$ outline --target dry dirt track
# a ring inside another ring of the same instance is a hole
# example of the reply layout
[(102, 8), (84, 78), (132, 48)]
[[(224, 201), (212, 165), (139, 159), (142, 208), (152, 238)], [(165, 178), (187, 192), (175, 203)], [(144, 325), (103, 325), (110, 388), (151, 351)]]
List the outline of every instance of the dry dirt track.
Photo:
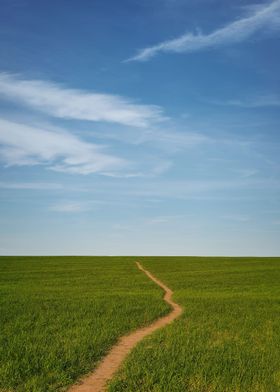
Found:
[(144, 269), (140, 263), (136, 262), (138, 268), (142, 271), (153, 281), (165, 291), (164, 300), (171, 305), (172, 310), (168, 315), (161, 318), (152, 323), (151, 325), (137, 330), (126, 336), (122, 337), (119, 341), (108, 353), (93, 372), (79, 383), (71, 387), (67, 392), (99, 392), (106, 391), (106, 384), (113, 376), (129, 353), (136, 345), (142, 339), (156, 330), (170, 323), (182, 313), (182, 307), (172, 300), (173, 291), (155, 277), (148, 271)]

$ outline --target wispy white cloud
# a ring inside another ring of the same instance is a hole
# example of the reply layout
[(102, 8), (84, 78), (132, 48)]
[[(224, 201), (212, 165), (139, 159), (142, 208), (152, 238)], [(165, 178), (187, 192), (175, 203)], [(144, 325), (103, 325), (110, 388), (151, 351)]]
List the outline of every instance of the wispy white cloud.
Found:
[(246, 16), (208, 34), (194, 33), (187, 33), (175, 39), (164, 41), (154, 46), (145, 48), (139, 51), (137, 55), (125, 61), (145, 61), (162, 52), (186, 53), (217, 47), (228, 44), (235, 44), (243, 41), (249, 38), (258, 32), (263, 31), (267, 32), (276, 29), (280, 29), (280, 0), (276, 0), (262, 5), (247, 7), (247, 14)]
[(221, 105), (230, 106), (234, 106), (244, 108), (252, 108), (273, 107), (280, 107), (280, 97), (276, 95), (263, 95), (259, 94), (254, 97), (251, 97), (239, 99), (224, 100), (220, 101), (214, 100), (215, 101), (210, 101), (210, 103)]
[(152, 217), (143, 220), (145, 221), (141, 222), (144, 223), (146, 225), (158, 225), (174, 223), (175, 221), (175, 223), (181, 220), (185, 220), (186, 218), (186, 216), (181, 214), (182, 215), (167, 215)]
[(156, 147), (169, 151), (175, 152), (178, 150), (194, 147), (211, 141), (211, 138), (207, 136), (202, 133), (189, 131), (177, 131), (173, 129), (152, 129), (147, 131), (142, 134), (142, 143), (152, 143), (156, 142)]
[(241, 177), (242, 178), (247, 178), (252, 177), (258, 174), (259, 172), (258, 170), (254, 169), (235, 169), (235, 173), (236, 171)]
[(127, 179), (140, 178), (152, 178), (160, 176), (166, 173), (173, 166), (173, 162), (168, 159), (163, 159), (158, 157), (150, 156), (141, 157), (135, 158), (134, 162), (131, 163), (131, 168), (125, 172), (103, 172), (102, 174), (107, 177)]
[(146, 145), (167, 152), (177, 153), (175, 152), (182, 150), (195, 147), (204, 144), (213, 142), (213, 138), (200, 131), (192, 130), (192, 125), (183, 127), (185, 128), (178, 130), (178, 125), (170, 123), (168, 126), (150, 127), (139, 132), (139, 130), (133, 127), (118, 127), (113, 129), (105, 126), (100, 130), (86, 132), (98, 139), (116, 140), (116, 141), (136, 146), (139, 145)]
[(148, 159), (146, 158), (144, 164), (142, 160), (142, 162), (138, 162), (138, 166), (142, 166), (142, 170), (140, 171), (132, 171), (124, 173), (122, 172), (103, 172), (102, 174), (109, 177), (116, 178), (127, 178), (155, 177), (159, 176), (165, 173), (171, 168), (173, 164), (172, 161), (168, 160), (157, 159), (156, 161), (153, 159)]
[(228, 214), (230, 215), (226, 215), (222, 216), (223, 219), (236, 222), (242, 223), (249, 222), (250, 220), (250, 218), (248, 216), (240, 214)]
[(36, 165), (40, 164), (48, 166), (52, 170), (64, 172), (81, 174), (100, 173), (107, 171), (112, 171), (119, 170), (125, 166), (125, 162), (123, 159), (110, 155), (104, 153), (101, 147), (92, 143), (85, 142), (74, 135), (62, 130), (60, 132), (0, 119), (0, 159), (8, 166), (13, 166)]
[(88, 211), (90, 208), (88, 204), (86, 203), (81, 202), (65, 201), (66, 202), (61, 202), (53, 205), (49, 208), (51, 211), (65, 213), (76, 213)]
[(203, 180), (180, 180), (176, 181), (166, 180), (159, 180), (136, 183), (128, 187), (122, 186), (118, 189), (114, 186), (114, 194), (144, 198), (152, 198), (150, 197), (165, 199), (190, 199), (202, 200), (206, 198), (225, 198), (226, 200), (230, 200), (230, 198), (241, 198), (250, 199), (258, 193), (261, 198), (261, 192), (264, 190), (278, 191), (280, 188), (280, 182), (276, 180), (264, 178), (258, 179), (221, 179), (211, 180), (207, 179)]
[(0, 182), (0, 189), (15, 190), (40, 190), (60, 190), (64, 189), (62, 184), (57, 183), (41, 182)]
[(2, 97), (20, 103), (54, 117), (60, 118), (81, 120), (110, 122), (139, 127), (146, 127), (152, 123), (164, 120), (163, 111), (159, 106), (153, 105), (136, 104), (130, 99), (118, 95), (104, 94), (99, 93), (67, 88), (50, 82), (38, 80), (24, 80), (14, 75), (5, 73), (0, 73), (0, 90)]

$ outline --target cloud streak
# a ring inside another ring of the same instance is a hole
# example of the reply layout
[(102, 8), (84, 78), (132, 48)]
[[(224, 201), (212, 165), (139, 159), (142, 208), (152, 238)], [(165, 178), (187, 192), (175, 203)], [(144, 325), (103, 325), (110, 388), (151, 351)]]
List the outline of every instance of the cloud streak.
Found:
[(88, 204), (79, 202), (66, 201), (65, 202), (61, 202), (50, 206), (49, 210), (55, 212), (68, 213), (78, 213), (87, 211), (90, 209)]
[(220, 105), (229, 106), (233, 106), (242, 108), (246, 108), (250, 109), (266, 107), (280, 107), (280, 97), (276, 95), (263, 95), (259, 94), (258, 96), (240, 99), (235, 99), (220, 101), (212, 101), (212, 103)]
[[(144, 181), (140, 183), (135, 183), (131, 186), (127, 187), (122, 185), (118, 189), (114, 186), (114, 195), (125, 197), (148, 198), (171, 199), (176, 199), (180, 200), (189, 199), (201, 200), (208, 199), (224, 199), (226, 200), (244, 198), (247, 200), (252, 198), (256, 198), (256, 192), (261, 197), (262, 190), (263, 192), (279, 191), (280, 187), (279, 181), (267, 178), (251, 179), (241, 179), (233, 178), (231, 179), (221, 179), (181, 180), (164, 180)], [(109, 188), (106, 188), (106, 192), (110, 194)]]
[(117, 95), (103, 94), (75, 89), (65, 88), (57, 84), (39, 80), (23, 80), (11, 74), (4, 73), (0, 73), (0, 91), (3, 97), (12, 101), (40, 111), (50, 116), (58, 118), (69, 119), (93, 121), (103, 121), (138, 127), (146, 127), (156, 122), (162, 121), (166, 119), (163, 115), (163, 111), (159, 106), (153, 105), (136, 104), (130, 99)]
[(62, 130), (59, 132), (33, 126), (22, 124), (0, 119), (0, 158), (7, 166), (44, 165), (55, 171), (77, 174), (104, 173), (103, 172), (119, 170), (125, 165), (125, 160), (111, 155), (105, 154), (100, 146), (82, 140), (66, 131)]
[(247, 16), (229, 24), (208, 34), (203, 34), (199, 33), (195, 34), (189, 32), (175, 39), (164, 41), (154, 46), (145, 48), (139, 51), (137, 55), (125, 61), (146, 61), (160, 53), (186, 53), (209, 49), (229, 44), (235, 44), (246, 40), (258, 32), (265, 31), (276, 30), (280, 29), (280, 0), (275, 0), (260, 6), (247, 7), (250, 11)]
[(64, 189), (62, 185), (58, 183), (54, 183), (42, 182), (44, 183), (38, 182), (0, 182), (0, 189), (11, 190), (36, 190), (40, 191), (53, 190), (62, 190)]

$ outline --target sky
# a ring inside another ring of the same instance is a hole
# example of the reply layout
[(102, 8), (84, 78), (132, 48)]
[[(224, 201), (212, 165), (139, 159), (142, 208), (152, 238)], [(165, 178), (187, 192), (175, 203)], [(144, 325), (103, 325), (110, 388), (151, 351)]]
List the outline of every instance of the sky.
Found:
[(280, 256), (280, 51), (280, 0), (265, 1), (225, 0), (84, 0), (80, 2), (73, 0), (46, 1), (40, 0), (0, 0), (0, 255), (177, 255)]

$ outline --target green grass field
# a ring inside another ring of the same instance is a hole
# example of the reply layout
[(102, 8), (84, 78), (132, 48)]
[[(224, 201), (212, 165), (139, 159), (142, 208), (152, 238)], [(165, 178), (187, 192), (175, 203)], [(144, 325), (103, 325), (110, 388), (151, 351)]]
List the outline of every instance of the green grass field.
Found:
[[(138, 259), (145, 267), (174, 290), (174, 299), (186, 308), (183, 316), (171, 325), (155, 333), (137, 346), (109, 387), (109, 392), (280, 392), (280, 258), (242, 258), (142, 257)], [(1, 257), (0, 262), (0, 302), (1, 310), (0, 359), (0, 391), (35, 392), (62, 391), (82, 374), (87, 373), (120, 336), (168, 312), (168, 308), (162, 300), (162, 291), (134, 266), (134, 257), (105, 258), (99, 257), (53, 257), (45, 258), (17, 257), (11, 258)]]
[(72, 383), (82, 374), (89, 372), (94, 365), (117, 340), (122, 335), (140, 326), (148, 324), (154, 319), (170, 310), (162, 300), (161, 290), (150, 281), (127, 258), (87, 258), (71, 257), (60, 258), (52, 257), (46, 258), (16, 257), (12, 258), (0, 257), (0, 313), (1, 317), (0, 350), (0, 391), (44, 392), (51, 391), (64, 391), (64, 387)]
[(110, 392), (184, 392), (275, 392), (280, 391), (280, 259), (260, 258), (152, 258), (141, 258), (142, 264), (175, 291), (174, 299), (185, 307), (185, 312), (180, 320), (153, 335), (140, 344), (128, 359), (118, 377), (111, 383)]

